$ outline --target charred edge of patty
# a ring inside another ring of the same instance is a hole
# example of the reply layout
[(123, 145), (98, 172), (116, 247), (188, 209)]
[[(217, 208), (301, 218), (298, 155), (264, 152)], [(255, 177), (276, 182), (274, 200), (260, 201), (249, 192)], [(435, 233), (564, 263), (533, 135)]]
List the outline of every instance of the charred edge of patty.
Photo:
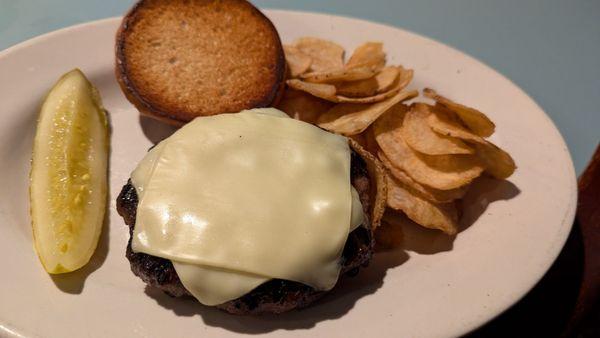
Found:
[[(135, 189), (129, 180), (120, 193), (117, 199), (117, 210), (129, 227), (130, 237), (126, 251), (126, 257), (130, 262), (132, 272), (150, 286), (158, 288), (173, 297), (192, 296), (182, 284), (170, 260), (142, 253), (136, 253), (132, 251), (131, 242), (136, 216), (138, 197)], [(325, 295), (327, 291), (318, 291), (302, 283), (279, 279), (272, 279), (256, 288), (247, 294), (241, 297), (217, 306), (219, 308), (233, 314), (281, 313), (297, 308), (305, 307)], [(341, 274), (345, 276), (353, 276), (357, 274), (361, 266), (367, 266), (372, 256), (374, 242), (368, 219), (365, 223), (350, 233), (345, 245), (340, 262), (342, 266)], [(362, 158), (353, 151), (351, 157), (351, 178), (352, 184), (358, 192), (365, 212), (370, 209), (368, 192), (370, 184), (366, 164)]]

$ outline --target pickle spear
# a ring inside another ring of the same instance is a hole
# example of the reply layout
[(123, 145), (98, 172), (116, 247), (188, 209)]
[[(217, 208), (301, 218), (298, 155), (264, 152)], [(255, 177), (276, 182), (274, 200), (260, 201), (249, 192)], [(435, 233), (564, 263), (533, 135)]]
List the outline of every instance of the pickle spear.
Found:
[(34, 141), (30, 177), (30, 209), (35, 249), (44, 268), (50, 274), (66, 273), (83, 267), (90, 259), (96, 248), (102, 228), (105, 213), (107, 188), (109, 137), (108, 121), (97, 90), (79, 69), (74, 69), (61, 77), (48, 94), (41, 108)]

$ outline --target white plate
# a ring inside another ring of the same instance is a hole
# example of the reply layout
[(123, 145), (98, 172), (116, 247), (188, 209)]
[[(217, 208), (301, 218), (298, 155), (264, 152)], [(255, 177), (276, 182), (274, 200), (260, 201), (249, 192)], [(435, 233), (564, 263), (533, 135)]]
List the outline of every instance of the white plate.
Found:
[[(464, 230), (455, 238), (448, 238), (438, 232), (406, 228), (405, 250), (378, 255), (370, 267), (317, 304), (305, 310), (274, 317), (236, 317), (187, 301), (174, 299), (145, 287), (143, 282), (132, 275), (124, 255), (129, 232), (115, 210), (115, 198), (135, 165), (151, 144), (148, 138), (157, 138), (164, 131), (156, 123), (140, 122), (136, 111), (123, 96), (113, 76), (113, 40), (120, 18), (108, 19), (67, 28), (28, 41), (0, 53), (0, 156), (2, 160), (0, 180), (0, 222), (3, 228), (0, 238), (2, 273), (0, 280), (0, 335), (58, 337), (146, 337), (209, 336), (228, 337), (246, 333), (285, 337), (309, 336), (316, 337), (448, 337), (463, 334), (485, 323), (519, 300), (543, 275), (562, 248), (573, 221), (576, 202), (575, 176), (571, 159), (563, 140), (551, 121), (529, 97), (507, 79), (476, 60), (438, 42), (395, 28), (359, 20), (327, 15), (268, 10), (284, 42), (306, 35), (333, 39), (349, 49), (366, 40), (383, 41), (391, 64), (399, 63), (415, 70), (414, 88), (432, 87), (451, 97), (479, 108), (488, 113), (498, 126), (493, 140), (513, 155), (519, 167), (508, 182), (486, 181), (470, 199), (463, 221)], [(38, 108), (45, 93), (60, 75), (75, 67), (81, 68), (99, 89), (112, 120), (111, 189), (110, 222), (91, 264), (80, 272), (52, 278), (44, 272), (32, 248), (27, 192), (30, 153)]]

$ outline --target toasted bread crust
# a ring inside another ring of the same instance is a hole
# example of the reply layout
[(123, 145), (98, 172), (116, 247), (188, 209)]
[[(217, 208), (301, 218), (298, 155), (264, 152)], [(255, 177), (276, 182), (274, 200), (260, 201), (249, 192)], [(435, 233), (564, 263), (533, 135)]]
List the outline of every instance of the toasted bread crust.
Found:
[(174, 125), (182, 125), (198, 116), (237, 112), (244, 109), (270, 106), (276, 103), (283, 91), (286, 63), (280, 39), (272, 23), (255, 7), (243, 0), (142, 0), (133, 6), (124, 18), (116, 36), (116, 79), (127, 98), (143, 114)]

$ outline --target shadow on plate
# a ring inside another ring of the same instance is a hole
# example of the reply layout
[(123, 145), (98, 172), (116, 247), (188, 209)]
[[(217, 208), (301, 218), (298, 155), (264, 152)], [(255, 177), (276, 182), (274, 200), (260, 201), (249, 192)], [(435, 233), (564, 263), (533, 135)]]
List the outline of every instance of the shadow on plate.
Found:
[[(520, 191), (511, 181), (499, 180), (488, 177), (481, 177), (472, 184), (467, 194), (462, 201), (463, 211), (459, 226), (459, 233), (464, 231), (472, 225), (484, 214), (491, 203), (498, 201), (512, 199), (518, 195)], [(402, 246), (403, 249), (425, 255), (428, 255), (452, 250), (454, 241), (457, 236), (449, 236), (437, 230), (433, 230), (425, 228), (405, 218), (402, 222), (403, 237)]]
[(24, 241), (31, 243), (33, 239), (32, 238), (31, 220), (29, 212), (29, 182), (30, 164), (39, 106), (41, 102), (35, 101), (28, 106), (19, 117), (19, 118), (7, 131), (3, 136), (6, 141), (0, 148), (0, 157), (2, 160), (2, 175), (0, 175), (0, 184), (2, 187), (4, 196), (0, 210), (3, 214), (13, 220), (12, 225), (16, 226)]
[(506, 180), (500, 180), (485, 176), (482, 176), (473, 183), (462, 202), (464, 209), (459, 228), (459, 233), (465, 230), (477, 221), (482, 214), (484, 214), (490, 204), (499, 201), (509, 200), (520, 194), (520, 189), (511, 182)]
[[(71, 294), (81, 294), (83, 290), (85, 282), (89, 275), (101, 267), (107, 257), (109, 248), (110, 216), (110, 199), (111, 193), (109, 183), (107, 187), (106, 203), (104, 219), (102, 226), (102, 230), (97, 247), (89, 262), (84, 267), (80, 269), (66, 274), (50, 275), (56, 286), (63, 292)], [(110, 119), (110, 114), (106, 112), (109, 128), (109, 141), (112, 134), (112, 125)], [(110, 167), (111, 149), (109, 149), (107, 169), (110, 174)]]
[(156, 144), (168, 137), (178, 130), (178, 127), (172, 126), (151, 118), (139, 114), (139, 122), (143, 132), (146, 137), (154, 144)]
[(64, 274), (50, 275), (53, 282), (63, 292), (71, 294), (82, 294), (86, 279), (95, 271), (99, 269), (107, 258), (109, 247), (109, 233), (110, 229), (109, 222), (109, 212), (107, 209), (105, 216), (102, 232), (100, 236), (99, 242), (97, 247), (89, 262), (81, 269), (68, 273)]
[(409, 256), (401, 250), (395, 250), (390, 252), (380, 253), (375, 256), (368, 267), (362, 269), (356, 277), (344, 277), (340, 281), (340, 285), (333, 290), (324, 297), (307, 308), (278, 315), (248, 316), (241, 316), (231, 315), (217, 309), (201, 305), (191, 298), (173, 298), (154, 288), (146, 287), (145, 293), (152, 298), (160, 305), (172, 311), (179, 316), (191, 316), (200, 315), (206, 325), (223, 328), (234, 332), (250, 334), (259, 334), (279, 330), (289, 330), (308, 329), (314, 327), (318, 322), (336, 319), (342, 316), (351, 310), (359, 299), (372, 294), (384, 284), (383, 280), (388, 269), (401, 265), (408, 260)]

